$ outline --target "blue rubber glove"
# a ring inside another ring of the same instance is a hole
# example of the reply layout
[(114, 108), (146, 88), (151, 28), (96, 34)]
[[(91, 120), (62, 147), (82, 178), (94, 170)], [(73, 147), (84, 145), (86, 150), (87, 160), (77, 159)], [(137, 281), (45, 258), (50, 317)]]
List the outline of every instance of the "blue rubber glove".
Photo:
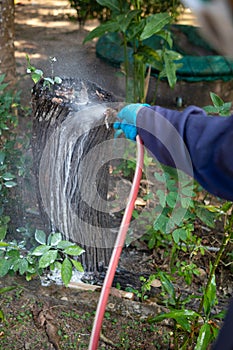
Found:
[(137, 114), (140, 109), (145, 106), (150, 107), (150, 105), (146, 104), (134, 103), (136, 104), (130, 104), (126, 106), (119, 112), (117, 116), (121, 121), (115, 122), (113, 126), (117, 131), (115, 133), (115, 137), (118, 137), (123, 131), (127, 139), (133, 140), (136, 140), (137, 133), (137, 129), (136, 124)]

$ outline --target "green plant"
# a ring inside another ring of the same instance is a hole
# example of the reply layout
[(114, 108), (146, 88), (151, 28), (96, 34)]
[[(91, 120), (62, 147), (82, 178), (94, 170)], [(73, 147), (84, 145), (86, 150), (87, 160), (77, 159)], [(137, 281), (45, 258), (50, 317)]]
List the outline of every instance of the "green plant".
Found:
[(145, 301), (149, 297), (147, 293), (148, 292), (152, 289), (151, 288), (152, 283), (156, 277), (155, 273), (146, 278), (144, 276), (140, 276), (140, 278), (141, 286), (140, 291), (130, 287), (127, 287), (126, 290), (127, 291), (134, 293), (141, 301)]
[[(217, 216), (195, 198), (200, 189), (198, 185), (189, 178), (185, 176), (175, 170), (165, 166), (163, 169), (164, 170), (163, 174), (157, 172), (153, 173), (157, 181), (163, 185), (163, 189), (158, 189), (155, 194), (158, 199), (159, 203), (151, 213), (149, 220), (152, 223), (147, 225), (148, 232), (141, 238), (146, 241), (150, 249), (161, 246), (167, 245), (167, 244), (171, 246), (170, 260), (170, 267), (172, 272), (179, 250), (186, 253), (190, 251), (190, 258), (194, 249), (196, 254), (198, 248), (202, 255), (204, 252), (204, 247), (200, 245), (200, 240), (193, 234), (195, 225), (194, 224), (197, 217), (209, 227), (214, 227), (214, 219)], [(139, 218), (143, 221), (143, 212)], [(178, 265), (174, 267), (177, 269)]]
[[(172, 50), (172, 42), (171, 33), (167, 30), (166, 26), (171, 23), (172, 17), (167, 13), (162, 13), (152, 14), (146, 17), (143, 16), (142, 6), (142, 1), (138, 0), (129, 3), (118, 0), (113, 1), (107, 0), (97, 0), (98, 3), (110, 9), (114, 14), (110, 20), (100, 25), (88, 34), (84, 41), (84, 43), (97, 37), (99, 37), (107, 33), (120, 33), (121, 37), (122, 45), (124, 49), (124, 58), (123, 71), (125, 76), (126, 94), (126, 102), (145, 102), (148, 89), (151, 67), (157, 68), (158, 72), (158, 81), (166, 77), (169, 83), (170, 87), (174, 87), (176, 83), (176, 69), (180, 66), (176, 61), (180, 59), (181, 55)], [(145, 40), (156, 34), (161, 37), (164, 42), (162, 50), (153, 50), (150, 46), (146, 45)]]
[(51, 233), (46, 239), (46, 234), (41, 230), (36, 230), (35, 235), (35, 239), (40, 245), (28, 252), (24, 246), (24, 242), (19, 243), (15, 242), (3, 242), (3, 238), (0, 243), (0, 277), (17, 272), (21, 275), (26, 275), (26, 279), (29, 280), (36, 274), (40, 275), (48, 269), (53, 270), (56, 268), (61, 272), (61, 276), (63, 283), (67, 286), (71, 279), (73, 271), (73, 267), (79, 271), (83, 271), (81, 263), (73, 258), (74, 256), (78, 257), (85, 251), (77, 245), (71, 242), (62, 239), (62, 235), (59, 233)]
[(231, 112), (232, 102), (224, 102), (219, 96), (212, 92), (210, 92), (210, 95), (213, 105), (211, 105), (203, 107), (207, 114), (217, 115), (224, 116), (230, 116), (231, 114)]
[[(97, 18), (102, 21), (109, 19), (111, 15), (115, 12), (104, 5), (104, 3), (102, 7), (96, 0), (69, 0), (71, 7), (75, 9), (77, 13), (77, 19), (80, 25), (84, 25), (87, 19)], [(147, 16), (152, 13), (156, 13), (167, 12), (171, 14), (173, 18), (177, 18), (183, 8), (181, 2), (178, 0), (170, 0), (166, 1), (156, 0), (145, 0), (141, 5), (142, 12), (143, 16)], [(128, 0), (126, 1), (121, 1), (123, 6), (124, 2), (128, 5), (133, 2)]]
[(17, 185), (15, 179), (16, 177), (15, 172), (17, 171), (15, 163), (17, 163), (15, 155), (17, 151), (15, 147), (16, 139), (16, 135), (15, 130), (18, 124), (16, 109), (18, 106), (19, 98), (19, 94), (7, 89), (8, 85), (7, 83), (4, 83), (5, 76), (3, 73), (0, 77), (0, 239), (5, 236), (10, 218), (9, 216), (5, 214), (6, 205), (9, 200), (9, 193), (11, 189)]
[(35, 84), (42, 79), (43, 81), (43, 87), (46, 88), (46, 87), (51, 88), (51, 85), (57, 84), (61, 84), (62, 80), (60, 77), (56, 76), (54, 76), (54, 62), (56, 62), (56, 58), (54, 57), (50, 57), (49, 62), (50, 60), (51, 70), (51, 77), (46, 77), (44, 76), (44, 72), (40, 69), (38, 69), (35, 67), (31, 65), (30, 59), (28, 55), (26, 55), (27, 65), (27, 73), (30, 74), (32, 79)]
[[(170, 319), (172, 321), (173, 325), (174, 349), (178, 350), (179, 349), (185, 350), (190, 348), (190, 345), (194, 345), (193, 349), (198, 350), (206, 349), (208, 344), (212, 342), (215, 338), (217, 333), (217, 329), (214, 322), (210, 322), (215, 318), (221, 317), (224, 315), (212, 315), (210, 312), (216, 301), (216, 290), (215, 281), (213, 278), (212, 281), (211, 288), (207, 289), (205, 294), (204, 301), (205, 306), (203, 315), (196, 311), (186, 307), (193, 298), (200, 299), (200, 296), (194, 295), (183, 297), (180, 291), (177, 293), (173, 285), (171, 276), (160, 271), (158, 274), (162, 284), (162, 301), (170, 311), (162, 313), (150, 319), (149, 322), (160, 322), (166, 319)], [(200, 317), (203, 322), (196, 322)]]
[(92, 19), (96, 18), (100, 20), (101, 21), (108, 19), (110, 15), (110, 13), (108, 9), (104, 8), (95, 0), (69, 0), (71, 7), (75, 9), (77, 14), (77, 19), (79, 23), (80, 27), (84, 25), (87, 19)]
[[(6, 293), (16, 288), (15, 286), (7, 286), (9, 287), (4, 287), (0, 288), (0, 294)], [(2, 309), (0, 309), (0, 320), (5, 321), (5, 315)]]
[(177, 269), (177, 272), (179, 276), (183, 277), (187, 285), (191, 285), (192, 280), (194, 275), (199, 276), (200, 274), (198, 267), (195, 262), (190, 261), (192, 262), (181, 261), (177, 261), (175, 265)]
[[(169, 274), (159, 271), (157, 275), (160, 278), (162, 286), (162, 302), (169, 308), (169, 312), (160, 314), (149, 321), (154, 322), (159, 322), (165, 319), (173, 320), (175, 349), (180, 349), (185, 350), (191, 347), (197, 350), (206, 349), (210, 343), (212, 343), (217, 336), (218, 330), (215, 320), (223, 318), (225, 312), (221, 312), (217, 314), (213, 312), (213, 309), (217, 303), (217, 290), (215, 278), (215, 273), (233, 236), (233, 204), (230, 202), (226, 202), (221, 205), (208, 206), (208, 210), (216, 213), (216, 216), (223, 220), (224, 226), (224, 236), (221, 246), (214, 259), (213, 263), (210, 263), (210, 272), (205, 286), (203, 287), (201, 296), (194, 296), (192, 295), (182, 299), (182, 294), (178, 291), (178, 295), (172, 282), (172, 278)], [(200, 302), (196, 311), (186, 307), (192, 298), (198, 298)], [(191, 266), (192, 273), (195, 272), (196, 266)], [(190, 283), (189, 276), (186, 283)], [(188, 266), (181, 263), (185, 268)], [(182, 274), (178, 270), (178, 274)], [(184, 275), (186, 278), (186, 273)]]

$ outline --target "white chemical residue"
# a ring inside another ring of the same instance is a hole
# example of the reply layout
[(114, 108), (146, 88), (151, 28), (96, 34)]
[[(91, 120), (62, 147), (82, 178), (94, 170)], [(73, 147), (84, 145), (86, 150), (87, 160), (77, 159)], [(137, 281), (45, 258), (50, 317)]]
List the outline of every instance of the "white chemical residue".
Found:
[[(49, 271), (48, 273), (41, 276), (40, 275), (41, 285), (45, 287), (49, 286), (53, 284), (59, 285), (63, 285), (63, 284), (61, 276), (61, 271), (58, 269), (54, 269), (53, 271)], [(72, 274), (72, 277), (70, 282), (81, 283), (82, 283), (81, 278), (83, 277), (84, 273), (85, 272), (80, 272), (76, 270), (74, 270)]]

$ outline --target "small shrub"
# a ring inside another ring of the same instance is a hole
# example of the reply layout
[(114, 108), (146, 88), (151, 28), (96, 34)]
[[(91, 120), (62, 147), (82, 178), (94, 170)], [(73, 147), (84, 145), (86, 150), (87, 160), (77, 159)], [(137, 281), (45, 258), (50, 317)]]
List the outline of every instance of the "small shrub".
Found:
[(19, 243), (15, 242), (4, 242), (3, 239), (0, 243), (0, 277), (3, 277), (8, 274), (18, 273), (21, 275), (25, 275), (27, 280), (31, 280), (33, 276), (40, 275), (48, 269), (53, 270), (56, 268), (60, 271), (63, 283), (67, 286), (72, 278), (73, 268), (83, 273), (83, 268), (80, 262), (73, 258), (80, 256), (84, 251), (82, 248), (71, 242), (62, 239), (62, 235), (59, 233), (51, 233), (47, 238), (45, 233), (41, 230), (36, 230), (35, 235), (35, 241), (40, 244), (28, 253), (24, 246), (24, 242)]

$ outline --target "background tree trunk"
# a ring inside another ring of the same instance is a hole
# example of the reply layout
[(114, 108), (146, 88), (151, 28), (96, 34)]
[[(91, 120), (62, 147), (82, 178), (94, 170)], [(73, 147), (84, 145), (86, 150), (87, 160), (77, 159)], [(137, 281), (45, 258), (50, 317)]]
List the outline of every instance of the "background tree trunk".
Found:
[(6, 74), (5, 82), (9, 82), (11, 88), (15, 84), (16, 72), (15, 62), (14, 49), (14, 0), (0, 0), (0, 74)]
[(33, 118), (33, 131), (32, 142), (35, 174), (37, 186), (37, 193), (41, 216), (48, 233), (54, 230), (59, 230), (65, 238), (71, 240), (84, 247), (85, 251), (82, 262), (87, 271), (100, 271), (103, 266), (107, 266), (115, 239), (115, 234), (110, 228), (112, 219), (106, 209), (106, 204), (109, 174), (108, 163), (110, 148), (109, 144), (103, 144), (112, 137), (112, 128), (106, 125), (104, 113), (110, 102), (114, 102), (114, 97), (96, 85), (88, 81), (76, 80), (69, 79), (49, 89), (43, 89), (43, 82), (38, 83), (34, 88), (32, 96)]

